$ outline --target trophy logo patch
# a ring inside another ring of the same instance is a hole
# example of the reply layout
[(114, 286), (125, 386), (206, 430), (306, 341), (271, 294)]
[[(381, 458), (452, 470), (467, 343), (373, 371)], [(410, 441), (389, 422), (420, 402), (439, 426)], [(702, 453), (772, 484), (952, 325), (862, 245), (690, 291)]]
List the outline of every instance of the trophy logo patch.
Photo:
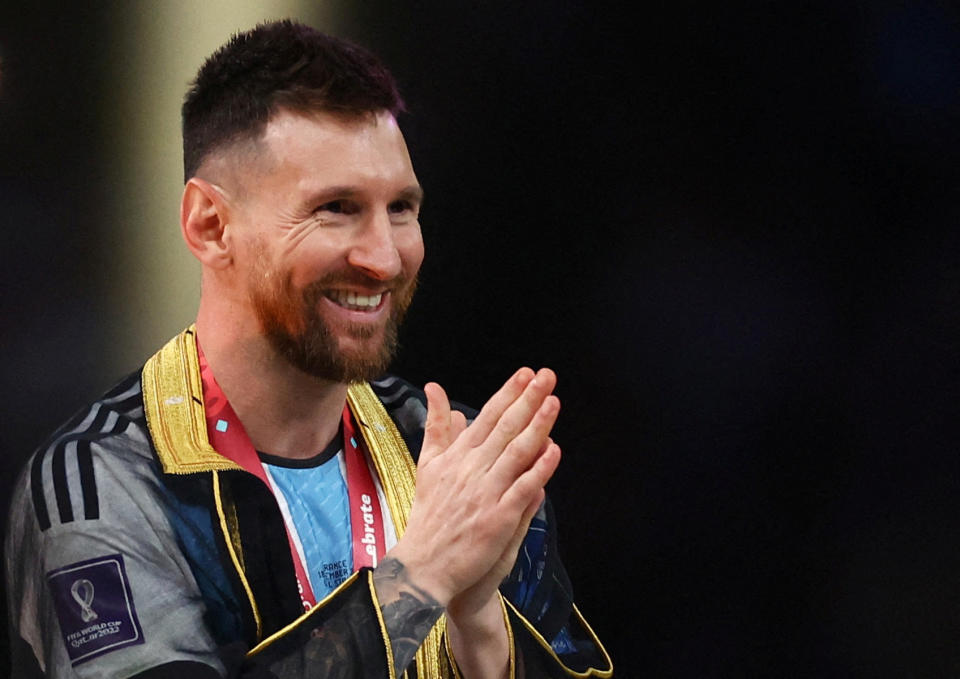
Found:
[(143, 643), (143, 635), (136, 612), (122, 554), (113, 554), (77, 563), (47, 573), (47, 580), (53, 596), (54, 604), (69, 657), (73, 665), (128, 646)]

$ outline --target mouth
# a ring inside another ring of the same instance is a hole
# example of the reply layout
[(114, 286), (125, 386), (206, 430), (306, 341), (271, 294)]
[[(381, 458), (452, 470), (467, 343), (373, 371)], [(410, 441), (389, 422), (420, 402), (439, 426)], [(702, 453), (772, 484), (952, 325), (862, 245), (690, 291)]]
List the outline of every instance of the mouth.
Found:
[(330, 290), (325, 293), (325, 297), (338, 306), (351, 311), (364, 311), (369, 312), (377, 310), (383, 304), (384, 293), (380, 293), (369, 295), (358, 294), (354, 291), (338, 290)]

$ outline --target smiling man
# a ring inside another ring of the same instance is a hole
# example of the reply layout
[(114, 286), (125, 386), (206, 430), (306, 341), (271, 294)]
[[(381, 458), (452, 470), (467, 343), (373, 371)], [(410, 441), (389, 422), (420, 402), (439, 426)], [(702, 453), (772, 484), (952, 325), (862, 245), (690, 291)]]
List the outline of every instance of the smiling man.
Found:
[(183, 106), (185, 179), (180, 221), (186, 245), (202, 264), (201, 301), (196, 323), (172, 340), (137, 371), (61, 428), (31, 459), (14, 495), (6, 557), (15, 671), (23, 677), (398, 677), (611, 677), (610, 659), (576, 608), (556, 547), (556, 530), (544, 487), (559, 463), (560, 451), (549, 435), (559, 411), (553, 372), (520, 368), (478, 412), (452, 405), (436, 383), (421, 390), (385, 372), (394, 352), (398, 326), (413, 296), (424, 251), (418, 218), (422, 195), (396, 116), (403, 110), (393, 79), (373, 54), (307, 27), (287, 21), (265, 24), (235, 37), (205, 62)]

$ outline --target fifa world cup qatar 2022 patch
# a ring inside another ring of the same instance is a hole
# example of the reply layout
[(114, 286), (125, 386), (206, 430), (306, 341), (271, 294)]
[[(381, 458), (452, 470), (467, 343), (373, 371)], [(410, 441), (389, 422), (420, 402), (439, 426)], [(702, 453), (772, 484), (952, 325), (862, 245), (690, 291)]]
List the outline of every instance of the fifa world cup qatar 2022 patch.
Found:
[(47, 573), (47, 579), (71, 664), (75, 665), (124, 647), (143, 643), (143, 634), (135, 609), (122, 555), (114, 554), (76, 563)]

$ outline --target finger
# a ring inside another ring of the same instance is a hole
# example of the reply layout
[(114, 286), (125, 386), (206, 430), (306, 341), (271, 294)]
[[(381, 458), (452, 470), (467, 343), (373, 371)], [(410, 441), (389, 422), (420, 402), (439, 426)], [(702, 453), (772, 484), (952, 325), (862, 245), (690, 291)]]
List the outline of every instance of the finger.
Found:
[(527, 367), (523, 367), (511, 376), (504, 384), (486, 403), (469, 428), (470, 443), (476, 447), (485, 440), (507, 408), (523, 393), (524, 389), (535, 377), (534, 371)]
[(539, 456), (530, 468), (518, 477), (516, 481), (502, 494), (500, 501), (506, 512), (517, 511), (528, 508), (530, 503), (538, 496), (555, 471), (561, 459), (561, 450), (557, 444), (551, 443), (546, 449), (543, 454)]
[(488, 437), (487, 442), (492, 447), (491, 452), (498, 452), (503, 450), (507, 445), (521, 434), (528, 426), (556, 385), (556, 375), (548, 368), (542, 368), (527, 386), (522, 394), (507, 409), (500, 418)]
[(560, 405), (559, 399), (553, 395), (548, 395), (525, 429), (507, 445), (503, 453), (493, 461), (490, 470), (504, 487), (508, 487), (540, 457), (553, 442), (549, 435), (559, 415)]
[(419, 464), (422, 465), (443, 451), (449, 446), (451, 439), (451, 414), (449, 401), (445, 392), (439, 384), (431, 382), (423, 387), (427, 398), (427, 411), (424, 434), (424, 441), (419, 458)]
[(516, 561), (518, 552), (529, 530), (530, 523), (542, 504), (545, 496), (545, 491), (542, 489), (530, 503), (524, 511), (519, 524), (509, 544), (502, 554), (508, 557), (511, 562)]
[(520, 539), (525, 535), (529, 528), (530, 523), (539, 510), (545, 497), (545, 491), (537, 495), (537, 496), (528, 506), (524, 513), (523, 518), (521, 522), (523, 530), (523, 534)]
[(451, 426), (450, 435), (451, 442), (457, 438), (467, 427), (467, 422), (465, 414), (459, 411), (453, 410), (450, 417), (451, 422), (450, 423)]
[(491, 463), (489, 471), (500, 487), (505, 489), (509, 487), (540, 457), (544, 454), (553, 441), (550, 437), (550, 431), (556, 422), (560, 409), (560, 400), (552, 395), (547, 397), (525, 430), (506, 446), (502, 454)]

